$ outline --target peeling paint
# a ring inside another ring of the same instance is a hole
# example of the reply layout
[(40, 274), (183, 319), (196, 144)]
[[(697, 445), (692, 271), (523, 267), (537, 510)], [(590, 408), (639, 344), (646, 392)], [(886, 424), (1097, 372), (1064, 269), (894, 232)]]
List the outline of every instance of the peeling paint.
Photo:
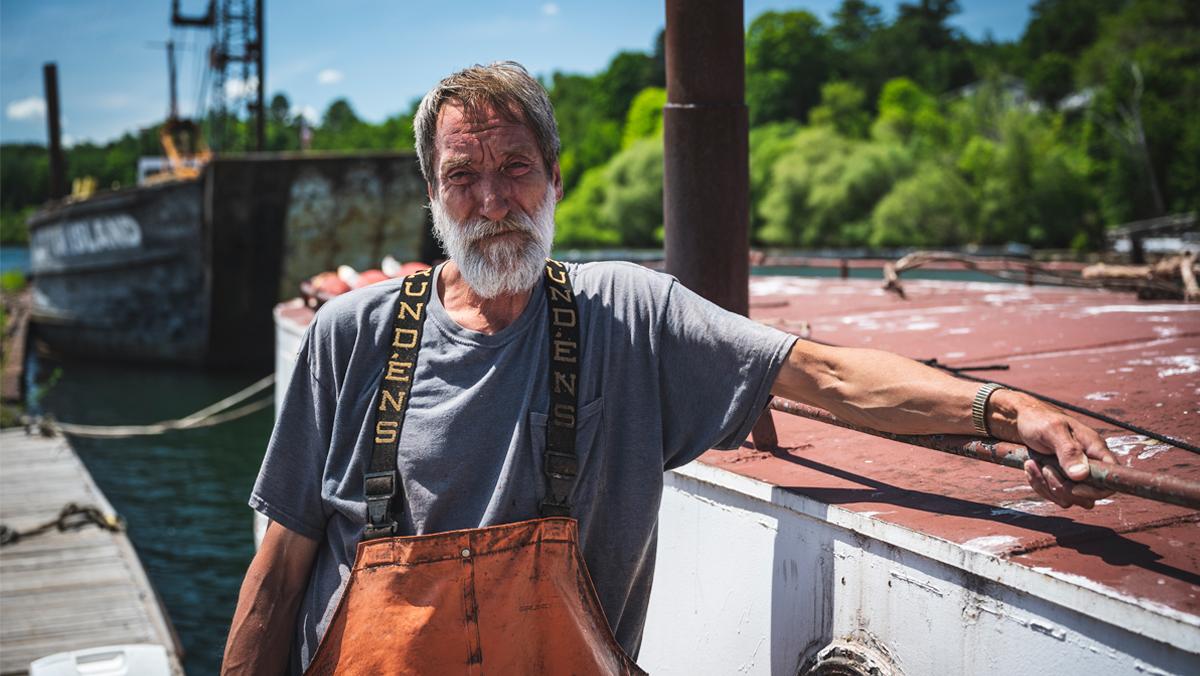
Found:
[(1106, 444), (1111, 451), (1118, 456), (1125, 457), (1134, 452), (1138, 453), (1136, 457), (1140, 460), (1148, 459), (1165, 451), (1171, 450), (1171, 446), (1159, 443), (1142, 435), (1122, 435), (1105, 439)]
[(1002, 554), (1020, 544), (1020, 539), (1012, 536), (997, 535), (977, 537), (962, 543), (962, 547), (995, 555)]
[(1119, 392), (1106, 391), (1104, 392), (1095, 392), (1087, 394), (1084, 398), (1091, 401), (1110, 401), (1115, 397), (1119, 396)]
[(1157, 357), (1150, 359), (1136, 359), (1125, 362), (1131, 366), (1160, 366), (1157, 372), (1159, 379), (1179, 375), (1186, 375), (1200, 372), (1200, 356), (1191, 354)]
[(904, 582), (928, 591), (940, 597), (944, 597), (946, 592), (931, 583), (911, 577), (894, 570), (890, 572), (890, 577), (896, 580)]
[(1083, 308), (1082, 314), (1092, 316), (1114, 313), (1147, 313), (1192, 312), (1200, 312), (1200, 309), (1177, 304), (1173, 305), (1162, 304), (1158, 305), (1105, 305)]

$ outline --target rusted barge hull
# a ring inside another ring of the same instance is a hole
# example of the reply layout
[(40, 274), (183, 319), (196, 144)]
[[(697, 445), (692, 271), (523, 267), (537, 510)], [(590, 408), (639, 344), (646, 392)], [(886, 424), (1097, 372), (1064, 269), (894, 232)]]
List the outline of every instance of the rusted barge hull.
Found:
[(30, 221), (31, 270), (34, 277), (32, 317), (39, 337), (60, 352), (136, 360), (198, 362), (205, 356), (209, 307), (205, 300), (202, 209), (204, 184), (198, 180), (101, 194), (92, 199), (53, 206), (36, 214)]
[(58, 353), (142, 362), (264, 368), (271, 363), (273, 346), (272, 306), (309, 276), (344, 262), (361, 269), (377, 266), (385, 254), (407, 261), (425, 256), (432, 245), (424, 205), (424, 185), (412, 153), (377, 153), (356, 155), (272, 154), (219, 158), (209, 164), (199, 179), (102, 193), (90, 199), (53, 203), (31, 218), (31, 270), (34, 280), (33, 318), (37, 337)]

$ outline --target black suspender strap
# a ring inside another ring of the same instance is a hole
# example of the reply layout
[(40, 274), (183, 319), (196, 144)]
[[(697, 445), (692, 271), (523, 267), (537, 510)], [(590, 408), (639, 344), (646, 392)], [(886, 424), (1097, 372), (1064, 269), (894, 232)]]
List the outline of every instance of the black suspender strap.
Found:
[[(404, 505), (403, 489), (397, 469), (397, 451), (417, 362), (427, 305), (433, 285), (430, 269), (405, 277), (397, 303), (389, 358), (384, 368), (376, 414), (374, 445), (369, 468), (365, 476), (365, 493), (367, 505), (367, 523), (363, 539), (395, 536), (398, 532), (398, 516)], [(570, 507), (568, 500), (576, 479), (577, 463), (575, 445), (578, 369), (580, 346), (577, 308), (565, 267), (562, 263), (547, 259), (545, 285), (549, 320), (550, 408), (548, 418), (544, 459), (546, 494), (540, 506), (541, 516), (570, 516)]]
[(539, 509), (542, 516), (570, 516), (569, 496), (574, 485), (578, 469), (575, 442), (580, 345), (578, 311), (565, 266), (560, 262), (547, 259), (545, 281), (549, 323), (550, 405), (546, 433), (544, 469), (547, 490)]
[(431, 270), (427, 269), (413, 274), (404, 279), (396, 306), (390, 351), (382, 376), (374, 432), (374, 445), (369, 469), (365, 476), (365, 493), (367, 505), (367, 522), (364, 539), (393, 536), (399, 531), (397, 517), (405, 505), (403, 489), (397, 469), (397, 450), (417, 362), (426, 310), (432, 287)]

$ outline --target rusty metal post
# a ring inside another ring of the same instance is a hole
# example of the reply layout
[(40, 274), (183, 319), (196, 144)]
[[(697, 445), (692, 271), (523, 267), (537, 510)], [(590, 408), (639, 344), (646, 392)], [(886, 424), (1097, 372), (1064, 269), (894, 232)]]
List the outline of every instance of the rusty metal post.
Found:
[(748, 214), (748, 115), (744, 100), (744, 57), (743, 8), (741, 0), (666, 0), (666, 49), (667, 101), (664, 111), (664, 216), (666, 269), (690, 289), (729, 310), (745, 315), (748, 309)]
[(257, 85), (256, 90), (256, 104), (255, 127), (256, 150), (263, 153), (266, 149), (265, 119), (266, 115), (265, 98), (265, 65), (264, 0), (256, 0), (255, 7), (255, 41), (254, 48)]
[[(666, 0), (665, 56), (666, 60), (667, 102), (664, 111), (664, 192), (665, 268), (691, 290), (726, 309), (744, 315), (748, 314), (749, 234), (748, 112), (744, 100), (744, 16), (742, 0)], [(768, 410), (755, 426), (753, 437), (757, 448), (775, 447), (777, 440)]]
[(67, 196), (65, 159), (63, 153), (61, 138), (60, 114), (56, 63), (48, 62), (43, 65), (44, 86), (48, 132), (49, 168), (49, 197), (54, 200)]

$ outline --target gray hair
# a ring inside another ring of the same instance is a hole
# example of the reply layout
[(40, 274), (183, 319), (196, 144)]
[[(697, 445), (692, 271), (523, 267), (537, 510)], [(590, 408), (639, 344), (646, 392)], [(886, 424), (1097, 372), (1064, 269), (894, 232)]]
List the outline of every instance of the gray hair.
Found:
[(508, 121), (528, 126), (535, 136), (548, 172), (558, 160), (560, 144), (554, 112), (545, 89), (518, 63), (511, 61), (499, 61), (486, 66), (476, 65), (459, 71), (447, 77), (423, 97), (413, 121), (417, 154), (423, 176), (432, 186), (437, 184), (434, 165), (436, 126), (441, 107), (448, 101), (454, 101), (462, 105), (468, 117), (479, 115), (487, 108), (491, 108)]

